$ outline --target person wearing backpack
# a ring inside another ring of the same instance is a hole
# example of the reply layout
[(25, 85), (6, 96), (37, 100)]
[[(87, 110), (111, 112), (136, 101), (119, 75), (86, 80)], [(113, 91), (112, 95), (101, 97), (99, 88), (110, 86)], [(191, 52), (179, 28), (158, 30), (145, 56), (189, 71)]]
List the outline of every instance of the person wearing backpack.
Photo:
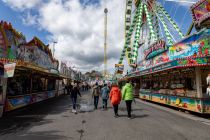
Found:
[(128, 79), (126, 82), (126, 83), (122, 90), (122, 101), (123, 99), (126, 103), (127, 110), (128, 114), (128, 119), (131, 119), (131, 115), (132, 105), (132, 101), (134, 100), (133, 91), (133, 87), (131, 83), (131, 80)]
[(113, 106), (115, 117), (119, 117), (118, 112), (118, 105), (120, 104), (121, 98), (121, 93), (119, 88), (117, 84), (112, 84), (112, 87), (110, 93), (110, 99), (111, 103)]
[(98, 104), (100, 92), (100, 86), (99, 88), (97, 81), (95, 85), (93, 88), (92, 94), (92, 98), (94, 98), (94, 106), (96, 110), (98, 108)]
[(107, 101), (109, 97), (109, 93), (110, 91), (106, 83), (105, 83), (103, 88), (101, 90), (101, 94), (103, 106), (103, 110), (107, 110)]

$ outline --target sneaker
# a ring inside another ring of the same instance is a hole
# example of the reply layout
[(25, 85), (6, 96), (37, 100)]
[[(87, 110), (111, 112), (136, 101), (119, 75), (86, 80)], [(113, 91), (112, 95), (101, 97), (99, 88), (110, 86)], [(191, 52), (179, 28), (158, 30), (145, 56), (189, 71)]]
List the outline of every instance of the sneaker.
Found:
[(115, 114), (114, 117), (117, 118), (120, 116), (117, 114)]
[(75, 113), (77, 111), (74, 109), (72, 109), (72, 113)]

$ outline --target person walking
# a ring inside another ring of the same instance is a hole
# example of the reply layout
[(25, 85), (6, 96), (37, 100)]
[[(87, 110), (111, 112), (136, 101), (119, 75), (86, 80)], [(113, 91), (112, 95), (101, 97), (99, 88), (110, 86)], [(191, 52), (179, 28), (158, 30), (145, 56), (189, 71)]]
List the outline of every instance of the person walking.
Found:
[(113, 104), (114, 114), (115, 112), (115, 117), (119, 117), (118, 112), (118, 105), (120, 104), (121, 98), (121, 93), (119, 88), (117, 84), (112, 84), (112, 87), (110, 93), (110, 98), (109, 96), (112, 106)]
[(65, 88), (67, 92), (67, 95), (70, 95), (71, 91), (73, 87), (71, 84), (72, 83), (68, 83)]
[(78, 84), (75, 84), (72, 89), (71, 92), (71, 94), (70, 94), (73, 106), (72, 112), (76, 114), (77, 113), (76, 106), (77, 100), (77, 96), (78, 94), (81, 98), (81, 94), (78, 87)]
[(128, 116), (128, 119), (131, 119), (131, 115), (132, 105), (132, 101), (134, 100), (133, 91), (133, 87), (131, 83), (131, 80), (128, 79), (126, 82), (126, 83), (122, 90), (122, 100), (124, 100), (126, 104)]
[(103, 88), (101, 90), (101, 95), (103, 106), (103, 110), (107, 110), (107, 101), (109, 97), (109, 93), (110, 91), (106, 83), (105, 83)]
[(94, 87), (93, 86), (92, 94), (92, 98), (94, 98), (94, 106), (96, 110), (98, 108), (98, 104), (100, 92), (100, 86), (99, 88), (97, 81)]

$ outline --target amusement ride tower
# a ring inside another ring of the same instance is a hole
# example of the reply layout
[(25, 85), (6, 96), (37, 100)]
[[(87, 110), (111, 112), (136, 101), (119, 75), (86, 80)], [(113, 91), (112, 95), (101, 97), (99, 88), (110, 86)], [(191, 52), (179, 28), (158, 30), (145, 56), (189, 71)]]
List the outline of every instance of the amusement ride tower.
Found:
[(106, 7), (104, 10), (105, 17), (104, 18), (104, 77), (108, 76), (107, 75), (107, 16), (108, 10)]

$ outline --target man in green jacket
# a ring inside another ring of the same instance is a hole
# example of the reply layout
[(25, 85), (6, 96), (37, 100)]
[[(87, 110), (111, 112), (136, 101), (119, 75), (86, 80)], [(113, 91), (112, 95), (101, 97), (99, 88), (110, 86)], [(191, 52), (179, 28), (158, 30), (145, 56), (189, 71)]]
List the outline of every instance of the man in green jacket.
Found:
[(133, 98), (134, 100), (133, 91), (133, 87), (131, 83), (131, 80), (127, 80), (125, 85), (122, 90), (122, 100), (125, 100), (128, 114), (128, 119), (131, 119), (131, 113), (132, 107), (131, 109)]

